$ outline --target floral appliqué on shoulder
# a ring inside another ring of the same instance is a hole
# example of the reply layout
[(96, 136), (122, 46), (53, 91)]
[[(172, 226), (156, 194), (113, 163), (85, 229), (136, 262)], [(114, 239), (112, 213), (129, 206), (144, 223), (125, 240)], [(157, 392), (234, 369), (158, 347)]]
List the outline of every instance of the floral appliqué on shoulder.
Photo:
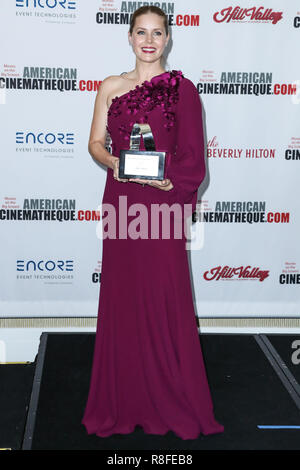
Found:
[[(123, 125), (119, 126), (120, 133), (124, 135), (125, 140), (129, 140), (133, 124), (135, 123), (134, 117), (140, 110), (143, 114), (139, 118), (139, 122), (148, 123), (148, 114), (155, 108), (159, 106), (163, 109), (163, 114), (165, 118), (164, 126), (168, 131), (174, 126), (175, 120), (175, 114), (172, 110), (173, 105), (177, 103), (179, 96), (178, 88), (181, 81), (184, 77), (183, 73), (179, 70), (171, 70), (163, 73), (154, 77), (149, 81), (144, 81), (141, 85), (137, 85), (134, 89), (120, 96), (114, 97), (108, 111), (107, 115), (117, 117), (122, 113), (121, 106), (125, 104), (125, 111), (129, 116), (133, 118), (128, 127)], [(109, 127), (107, 124), (107, 130), (109, 133)]]

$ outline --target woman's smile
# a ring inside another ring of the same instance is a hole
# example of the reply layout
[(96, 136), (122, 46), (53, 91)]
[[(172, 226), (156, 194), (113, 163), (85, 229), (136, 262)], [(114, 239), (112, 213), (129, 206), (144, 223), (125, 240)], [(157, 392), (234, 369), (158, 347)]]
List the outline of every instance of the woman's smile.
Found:
[(142, 51), (145, 53), (153, 53), (157, 50), (155, 48), (151, 47), (142, 47)]

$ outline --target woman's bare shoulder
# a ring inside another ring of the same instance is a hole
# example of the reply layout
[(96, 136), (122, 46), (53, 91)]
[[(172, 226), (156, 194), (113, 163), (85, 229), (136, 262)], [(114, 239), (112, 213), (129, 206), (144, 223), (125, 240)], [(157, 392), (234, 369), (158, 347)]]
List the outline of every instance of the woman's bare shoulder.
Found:
[(121, 76), (117, 75), (112, 75), (108, 76), (102, 81), (98, 90), (98, 94), (100, 92), (102, 96), (106, 103), (107, 107), (109, 107), (111, 102), (112, 98), (113, 97), (118, 94), (120, 89), (122, 89), (123, 84), (124, 80)]
[(103, 99), (105, 99), (108, 108), (111, 104), (112, 100), (114, 97), (124, 93), (127, 92), (127, 86), (126, 81), (122, 76), (118, 75), (110, 75), (103, 80), (99, 88), (99, 92), (101, 90)]
[(122, 77), (119, 75), (110, 75), (103, 79), (101, 83), (101, 86), (104, 91), (104, 89), (108, 92), (112, 89), (114, 88), (123, 81)]

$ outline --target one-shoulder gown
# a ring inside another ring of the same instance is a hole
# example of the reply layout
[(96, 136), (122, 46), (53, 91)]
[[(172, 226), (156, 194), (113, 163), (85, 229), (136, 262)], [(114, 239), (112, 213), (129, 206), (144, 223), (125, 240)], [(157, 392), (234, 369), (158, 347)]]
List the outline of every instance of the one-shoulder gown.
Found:
[[(125, 434), (133, 432), (136, 425), (141, 425), (145, 433), (165, 435), (170, 430), (183, 439), (195, 439), (201, 434), (205, 435), (224, 432), (224, 426), (216, 421), (199, 338), (193, 301), (184, 227), (180, 214), (170, 211), (170, 219), (173, 223), (168, 237), (162, 233), (164, 215), (155, 236), (152, 232), (151, 205), (175, 204), (181, 208), (190, 207), (192, 211), (196, 208), (198, 188), (205, 176), (204, 144), (201, 103), (196, 87), (180, 70), (170, 70), (162, 73), (125, 94), (114, 98), (108, 111), (107, 130), (112, 140), (112, 155), (119, 157), (120, 149), (129, 149), (130, 136), (134, 122), (150, 124), (157, 150), (166, 152), (165, 176), (172, 181), (173, 187), (169, 192), (135, 182), (121, 182), (113, 178), (113, 170), (107, 167), (107, 178), (102, 200), (103, 207), (113, 207), (115, 211), (115, 232), (107, 216), (108, 212), (103, 213), (103, 232), (108, 231), (111, 236), (102, 239), (102, 269), (96, 334), (89, 392), (82, 422), (88, 433), (103, 437), (118, 433)], [(148, 224), (138, 223), (141, 212), (135, 204), (143, 204), (147, 209)], [(128, 232), (126, 237), (124, 233), (124, 219), (118, 219), (122, 212)], [(182, 237), (178, 236), (178, 225), (182, 226)], [(143, 139), (139, 149), (145, 149)]]

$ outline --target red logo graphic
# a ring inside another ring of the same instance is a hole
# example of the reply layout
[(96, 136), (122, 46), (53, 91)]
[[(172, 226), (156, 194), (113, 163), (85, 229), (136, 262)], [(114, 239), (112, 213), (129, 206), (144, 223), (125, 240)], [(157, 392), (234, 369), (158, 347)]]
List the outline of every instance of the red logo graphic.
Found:
[(264, 7), (242, 8), (238, 6), (234, 8), (232, 7), (225, 8), (219, 12), (216, 12), (213, 16), (214, 21), (220, 23), (225, 21), (229, 22), (232, 20), (239, 21), (243, 21), (248, 19), (251, 21), (270, 21), (275, 24), (282, 19), (282, 12), (273, 12), (272, 8), (268, 8), (264, 11)]
[(269, 270), (261, 270), (257, 267), (251, 269), (251, 266), (232, 268), (228, 266), (220, 267), (222, 266), (213, 267), (210, 271), (206, 271), (203, 276), (205, 280), (209, 281), (213, 280), (228, 279), (232, 279), (235, 277), (239, 279), (258, 279), (262, 282), (265, 278), (269, 276)]

